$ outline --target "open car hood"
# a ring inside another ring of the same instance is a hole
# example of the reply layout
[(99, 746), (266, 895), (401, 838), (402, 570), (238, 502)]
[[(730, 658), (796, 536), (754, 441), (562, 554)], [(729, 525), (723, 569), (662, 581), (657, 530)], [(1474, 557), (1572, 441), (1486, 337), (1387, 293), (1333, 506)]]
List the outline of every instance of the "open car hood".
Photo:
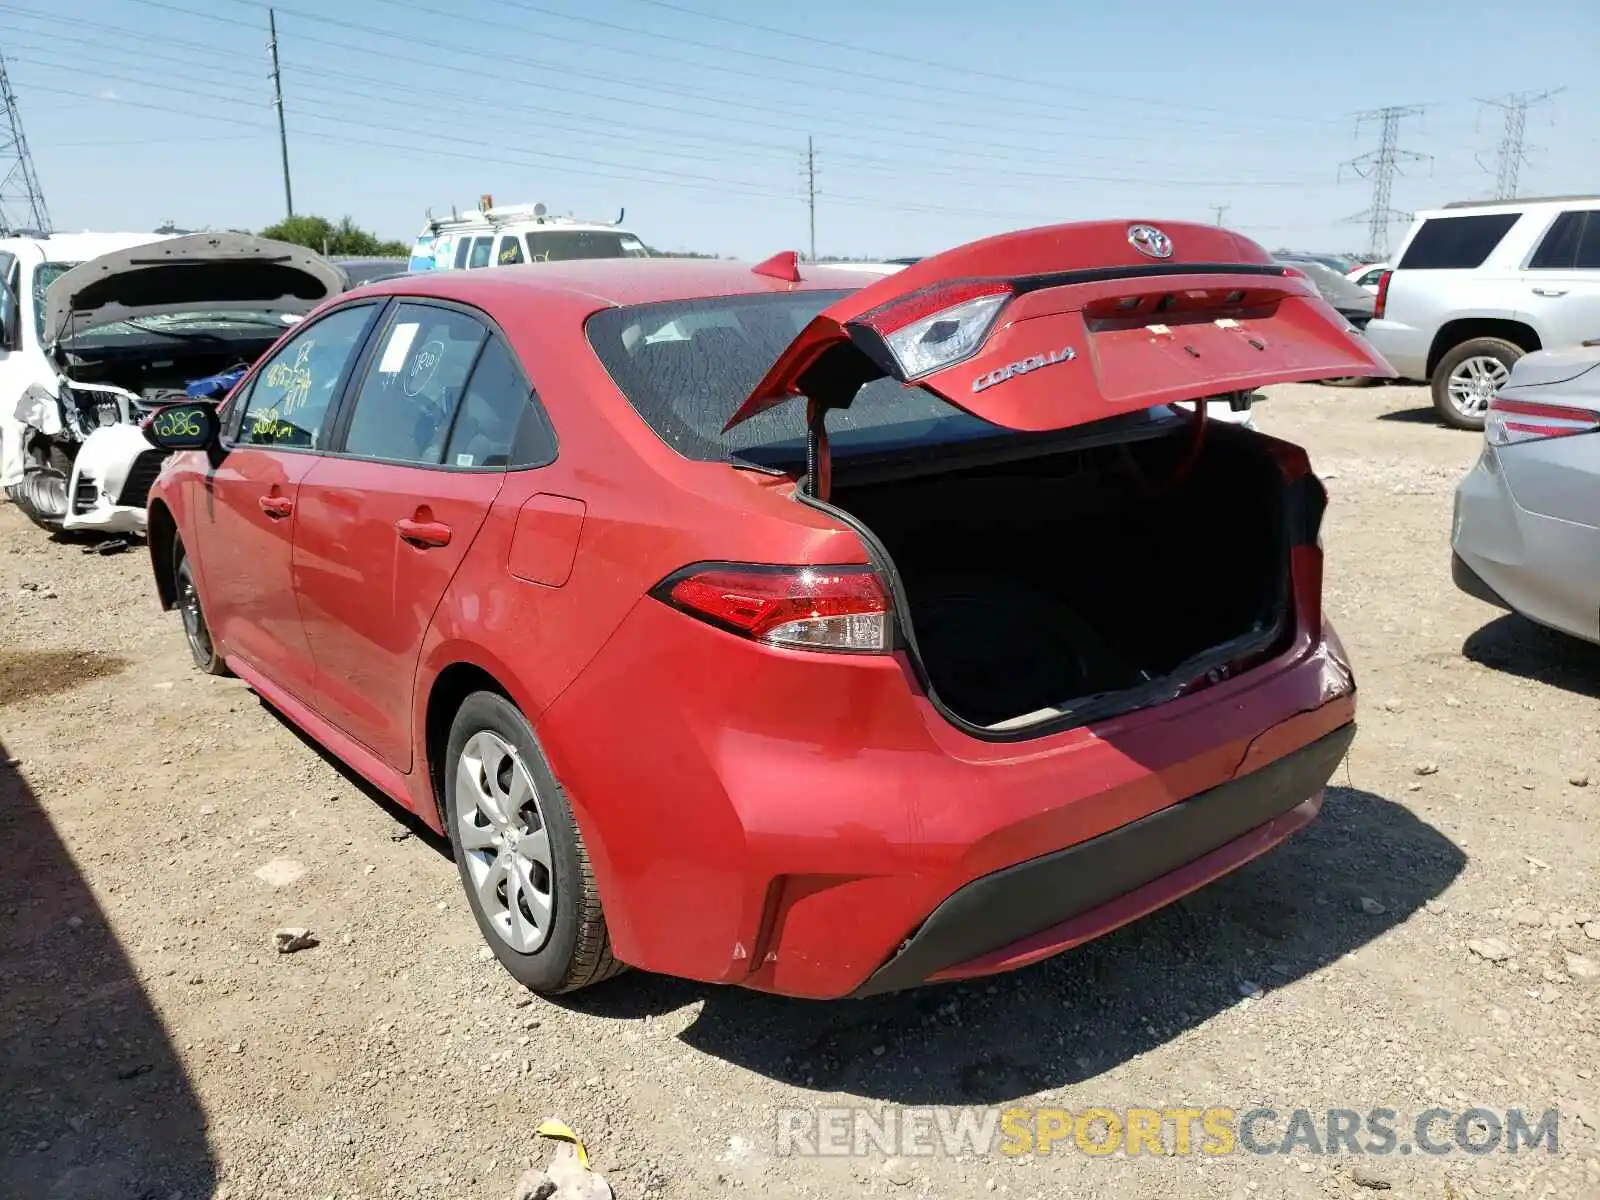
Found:
[(328, 297), (347, 289), (347, 279), (337, 265), (305, 247), (243, 234), (206, 233), (161, 240), (104, 255), (65, 272), (48, 287), (44, 299), (46, 344), (118, 321), (169, 314), (204, 312), (256, 312), (272, 314), (304, 314)]
[(862, 383), (885, 376), (925, 388), (961, 409), (999, 426), (1028, 431), (1059, 429), (1126, 412), (1285, 382), (1356, 376), (1393, 377), (1396, 372), (1325, 301), (1305, 274), (1276, 262), (1256, 242), (1212, 225), (1099, 221), (1044, 227), (990, 238), (922, 259), (837, 301), (809, 322), (727, 423), (729, 427), (800, 394), (819, 407), (847, 407)]

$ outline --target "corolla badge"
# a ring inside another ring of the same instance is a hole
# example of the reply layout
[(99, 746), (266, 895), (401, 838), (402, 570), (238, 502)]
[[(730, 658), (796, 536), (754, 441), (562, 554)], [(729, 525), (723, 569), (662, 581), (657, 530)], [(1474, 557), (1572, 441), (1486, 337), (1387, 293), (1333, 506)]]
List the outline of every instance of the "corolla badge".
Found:
[(1173, 252), (1173, 243), (1169, 236), (1157, 228), (1149, 225), (1138, 224), (1129, 227), (1127, 234), (1129, 242), (1135, 249), (1149, 257), (1162, 259), (1169, 258)]
[(1061, 349), (1040, 354), (1000, 367), (974, 379), (971, 391), (978, 393), (1014, 377), (1027, 374), (1039, 369), (1072, 360), (1077, 356), (1073, 347), (1065, 347)]

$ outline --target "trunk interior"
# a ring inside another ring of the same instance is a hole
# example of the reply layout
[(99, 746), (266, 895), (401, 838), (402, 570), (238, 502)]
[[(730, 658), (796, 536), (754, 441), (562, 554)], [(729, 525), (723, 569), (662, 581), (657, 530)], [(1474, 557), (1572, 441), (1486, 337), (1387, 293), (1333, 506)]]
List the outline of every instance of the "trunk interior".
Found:
[(1266, 648), (1286, 629), (1289, 581), (1284, 477), (1260, 435), (1224, 426), (1208, 426), (1196, 458), (1190, 422), (1158, 437), (1053, 453), (1021, 461), (852, 485), (842, 464), (835, 478), (831, 504), (855, 516), (876, 535), (897, 567), (921, 659), (935, 696), (949, 712), (974, 726), (1023, 731), (1093, 707), (1098, 714), (1145, 703), (1239, 659)]

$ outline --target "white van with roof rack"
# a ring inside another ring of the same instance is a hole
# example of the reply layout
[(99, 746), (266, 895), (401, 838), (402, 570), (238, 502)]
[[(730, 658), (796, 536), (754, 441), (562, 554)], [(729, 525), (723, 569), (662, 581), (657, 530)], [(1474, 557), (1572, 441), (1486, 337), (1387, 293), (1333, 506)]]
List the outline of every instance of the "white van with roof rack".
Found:
[(430, 216), (412, 249), (408, 270), (482, 269), (531, 262), (583, 259), (651, 257), (651, 252), (637, 236), (621, 226), (622, 212), (615, 223), (590, 222), (550, 214), (544, 204), (495, 206), (487, 196), (477, 211), (440, 218)]
[(1429, 382), (1439, 417), (1457, 428), (1482, 429), (1489, 402), (1508, 379), (1512, 365), (1527, 352), (1573, 347), (1600, 335), (1600, 194), (1451, 204), (1418, 214), (1389, 271), (1379, 281), (1375, 315), (1363, 333), (1403, 378)]

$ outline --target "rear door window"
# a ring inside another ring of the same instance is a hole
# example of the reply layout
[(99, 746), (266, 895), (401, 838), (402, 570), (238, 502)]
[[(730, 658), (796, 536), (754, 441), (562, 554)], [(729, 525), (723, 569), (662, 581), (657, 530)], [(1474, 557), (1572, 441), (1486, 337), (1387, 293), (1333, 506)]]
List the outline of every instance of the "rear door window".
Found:
[(465, 269), (471, 251), (472, 243), (470, 238), (461, 238), (456, 245), (454, 263), (455, 269)]
[(1520, 217), (1520, 212), (1497, 213), (1431, 218), (1425, 221), (1407, 248), (1397, 268), (1405, 270), (1430, 269), (1473, 269), (1481, 266)]
[(494, 240), (492, 236), (476, 237), (472, 243), (470, 256), (467, 263), (469, 269), (484, 268), (490, 266)]
[(498, 336), (491, 334), (479, 357), (463, 397), (444, 457), (445, 465), (463, 468), (545, 465), (554, 460), (556, 448), (553, 433), (511, 351)]
[(423, 304), (403, 303), (397, 306), (374, 354), (354, 406), (344, 441), (344, 451), (355, 456), (409, 464), (434, 465), (442, 463), (456, 409), (489, 331), (480, 320), (460, 310)]

